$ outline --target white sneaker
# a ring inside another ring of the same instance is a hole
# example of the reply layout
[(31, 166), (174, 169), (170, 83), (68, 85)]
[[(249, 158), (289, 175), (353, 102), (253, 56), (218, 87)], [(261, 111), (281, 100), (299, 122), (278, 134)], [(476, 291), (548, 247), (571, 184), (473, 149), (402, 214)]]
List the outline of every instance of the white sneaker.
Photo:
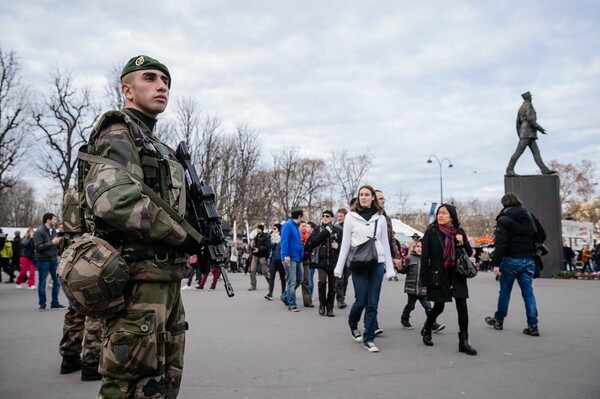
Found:
[(379, 348), (375, 346), (374, 342), (372, 341), (366, 341), (368, 342), (364, 342), (364, 348), (370, 352), (379, 352)]
[(191, 289), (191, 287), (187, 285), (184, 286), (180, 289), (183, 290), (187, 290)]
[(17, 289), (21, 289), (22, 288), (22, 284), (15, 284), (15, 288)]
[(27, 289), (31, 290), (35, 290), (38, 288), (34, 285), (32, 286), (31, 286)]

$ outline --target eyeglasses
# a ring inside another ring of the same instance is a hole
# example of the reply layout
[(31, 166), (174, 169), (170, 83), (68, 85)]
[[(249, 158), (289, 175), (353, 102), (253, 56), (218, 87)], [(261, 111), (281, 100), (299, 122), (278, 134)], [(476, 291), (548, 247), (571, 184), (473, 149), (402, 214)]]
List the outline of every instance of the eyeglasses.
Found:
[(324, 214), (326, 215), (322, 215), (322, 218), (329, 218), (333, 216), (330, 215)]

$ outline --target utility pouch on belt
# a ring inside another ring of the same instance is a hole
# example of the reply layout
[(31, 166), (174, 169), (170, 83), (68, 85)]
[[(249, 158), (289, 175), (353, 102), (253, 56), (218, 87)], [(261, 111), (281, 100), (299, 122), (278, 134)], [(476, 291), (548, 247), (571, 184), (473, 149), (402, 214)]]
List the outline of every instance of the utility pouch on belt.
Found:
[(109, 317), (123, 308), (125, 304), (123, 294), (123, 290), (129, 279), (129, 270), (127, 265), (116, 249), (103, 239), (89, 234), (85, 234), (73, 240), (71, 245), (64, 250), (58, 268), (58, 274), (61, 281), (62, 288), (70, 303), (80, 313), (94, 317)]

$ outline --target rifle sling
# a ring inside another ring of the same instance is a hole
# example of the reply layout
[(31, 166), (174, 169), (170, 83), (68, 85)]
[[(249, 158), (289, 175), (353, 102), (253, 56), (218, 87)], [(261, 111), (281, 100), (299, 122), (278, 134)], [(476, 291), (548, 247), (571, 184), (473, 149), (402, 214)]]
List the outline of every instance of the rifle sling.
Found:
[(193, 238), (200, 244), (202, 244), (205, 238), (197, 231), (176, 211), (172, 207), (153, 191), (150, 187), (145, 184), (141, 178), (131, 173), (121, 164), (111, 159), (89, 154), (79, 151), (78, 154), (78, 158), (88, 162), (99, 164), (105, 164), (116, 168), (121, 171), (128, 173), (133, 178), (141, 184), (144, 195), (145, 194), (157, 205), (164, 210)]

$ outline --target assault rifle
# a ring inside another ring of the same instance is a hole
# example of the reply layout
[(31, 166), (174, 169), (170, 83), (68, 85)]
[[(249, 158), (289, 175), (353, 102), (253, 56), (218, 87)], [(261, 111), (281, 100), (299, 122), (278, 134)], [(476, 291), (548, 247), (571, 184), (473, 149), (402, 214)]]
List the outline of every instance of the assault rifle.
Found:
[[(226, 240), (221, 225), (221, 218), (215, 206), (215, 195), (213, 189), (200, 180), (194, 167), (191, 162), (191, 158), (186, 143), (182, 141), (179, 144), (176, 151), (176, 157), (184, 168), (186, 181), (187, 194), (187, 212), (190, 218), (189, 222), (193, 227), (203, 235), (205, 239), (204, 246), (210, 255), (211, 263), (218, 266), (223, 279), (225, 288), (228, 296), (230, 297), (234, 296), (233, 288), (228, 278), (225, 267), (226, 253)], [(199, 250), (198, 252), (198, 259), (202, 258)]]

